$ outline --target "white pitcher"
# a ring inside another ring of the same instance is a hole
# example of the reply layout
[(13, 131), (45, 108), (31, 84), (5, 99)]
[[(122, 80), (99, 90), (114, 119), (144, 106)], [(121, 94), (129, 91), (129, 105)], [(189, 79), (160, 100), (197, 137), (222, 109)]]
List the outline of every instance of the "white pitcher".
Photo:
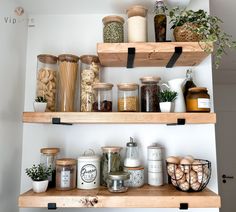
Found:
[(185, 99), (184, 101), (183, 90), (183, 84), (185, 81), (185, 79), (183, 78), (176, 78), (178, 79), (173, 79), (169, 81), (168, 80), (168, 85), (164, 83), (162, 85), (166, 86), (167, 87), (171, 90), (177, 92), (178, 95), (177, 96), (176, 100), (174, 102), (174, 112), (186, 112)]

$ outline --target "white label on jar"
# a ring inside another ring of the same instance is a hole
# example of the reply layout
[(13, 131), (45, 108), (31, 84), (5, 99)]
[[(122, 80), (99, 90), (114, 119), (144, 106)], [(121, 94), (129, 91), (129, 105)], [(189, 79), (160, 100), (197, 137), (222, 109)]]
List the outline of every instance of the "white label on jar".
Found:
[(87, 164), (82, 167), (80, 172), (81, 178), (84, 182), (89, 183), (93, 182), (96, 179), (97, 175), (97, 170), (95, 166), (91, 164)]
[(198, 108), (210, 108), (210, 100), (206, 98), (198, 98)]
[(70, 171), (61, 171), (61, 188), (66, 188), (70, 187)]

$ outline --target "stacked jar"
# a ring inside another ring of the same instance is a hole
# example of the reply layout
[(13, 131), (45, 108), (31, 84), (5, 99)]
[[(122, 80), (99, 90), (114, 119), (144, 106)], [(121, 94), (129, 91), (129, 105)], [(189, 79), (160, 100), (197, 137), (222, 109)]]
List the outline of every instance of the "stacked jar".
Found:
[(162, 147), (161, 147), (157, 145), (153, 145), (148, 147), (148, 184), (152, 186), (159, 186), (163, 185), (163, 168), (162, 164), (163, 164), (162, 158), (163, 152)]

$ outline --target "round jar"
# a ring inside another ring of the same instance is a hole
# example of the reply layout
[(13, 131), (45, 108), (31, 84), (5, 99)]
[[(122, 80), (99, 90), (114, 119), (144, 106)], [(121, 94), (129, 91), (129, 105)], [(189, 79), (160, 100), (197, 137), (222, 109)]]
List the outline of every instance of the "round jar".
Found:
[(124, 19), (122, 17), (118, 16), (108, 16), (104, 17), (102, 21), (103, 21), (104, 26), (103, 31), (103, 39), (104, 43), (120, 43), (124, 42), (124, 31), (123, 27), (124, 23)]
[(129, 181), (129, 173), (125, 172), (111, 172), (110, 174), (109, 172), (108, 179), (108, 190), (111, 192), (126, 192), (128, 190), (127, 181), (128, 179)]
[(95, 100), (95, 93), (93, 90), (92, 85), (99, 82), (100, 64), (99, 59), (97, 56), (93, 55), (84, 55), (80, 57), (81, 65), (81, 76), (80, 81), (81, 79), (80, 90), (80, 111), (83, 112), (90, 112), (92, 111), (92, 107)]
[(136, 5), (131, 7), (126, 11), (128, 18), (128, 42), (147, 42), (147, 18), (146, 18), (148, 10), (144, 7), (140, 5)]
[(76, 161), (75, 159), (67, 158), (63, 158), (65, 159), (60, 159), (56, 160), (56, 189), (59, 190), (71, 190), (75, 188), (76, 186)]
[(121, 159), (120, 152), (122, 149), (122, 147), (112, 146), (105, 146), (107, 147), (102, 147), (103, 155), (102, 154), (101, 165), (101, 184), (105, 186), (107, 186), (107, 184), (108, 174), (111, 172), (120, 172), (118, 171), (122, 170), (121, 163)]
[(160, 77), (141, 77), (140, 80), (142, 84), (141, 87), (141, 112), (160, 112), (159, 101), (158, 95), (159, 95), (160, 88), (158, 84), (161, 79)]
[(41, 154), (40, 159), (40, 163), (44, 165), (47, 169), (48, 168), (50, 167), (52, 170), (51, 176), (48, 177), (49, 182), (48, 187), (55, 187), (56, 185), (56, 162), (58, 154), (60, 151), (60, 149), (58, 148), (43, 148), (41, 149), (40, 150)]
[(93, 111), (96, 112), (112, 112), (112, 90), (113, 84), (107, 83), (95, 83), (94, 85), (93, 83), (93, 88), (95, 95), (95, 100), (93, 104)]
[(207, 88), (203, 87), (193, 87), (195, 88), (190, 88), (188, 94), (186, 98), (187, 112), (210, 112), (210, 96), (208, 93)]
[(40, 96), (46, 98), (47, 102), (47, 106), (46, 111), (51, 112), (55, 112), (56, 110), (56, 99), (57, 79), (57, 62), (58, 58), (55, 56), (47, 54), (42, 54), (37, 56), (37, 80), (36, 93), (36, 97)]
[(78, 160), (78, 165), (77, 184), (77, 188), (82, 189), (91, 189), (98, 188), (100, 185), (100, 157), (95, 155), (94, 151), (90, 150), (89, 153), (87, 150), (84, 154), (84, 155), (79, 157)]
[(138, 112), (139, 110), (139, 85), (135, 83), (122, 83), (117, 85), (118, 87), (118, 111), (121, 112)]
[(59, 111), (62, 112), (74, 112), (75, 110), (75, 98), (77, 86), (77, 79), (78, 65), (79, 57), (69, 54), (62, 54), (64, 55), (59, 55), (59, 96), (58, 94), (59, 101)]
[(128, 167), (124, 167), (124, 171), (129, 173), (130, 174), (130, 178), (127, 182), (127, 186), (130, 187), (138, 188), (143, 186), (144, 184), (144, 167), (134, 167), (136, 168)]
[(152, 161), (157, 160), (162, 160), (163, 158), (163, 148), (157, 145), (151, 145), (153, 146), (148, 146), (148, 160), (154, 160)]

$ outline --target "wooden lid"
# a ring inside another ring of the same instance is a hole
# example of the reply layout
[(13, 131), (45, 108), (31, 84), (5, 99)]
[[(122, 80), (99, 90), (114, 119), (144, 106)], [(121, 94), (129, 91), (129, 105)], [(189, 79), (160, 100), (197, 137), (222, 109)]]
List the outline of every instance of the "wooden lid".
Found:
[(119, 83), (121, 84), (117, 84), (118, 89), (121, 90), (127, 91), (131, 90), (132, 91), (138, 89), (139, 85), (135, 83)]
[(59, 58), (53, 55), (47, 54), (41, 54), (37, 56), (38, 60), (43, 63), (50, 64), (56, 64), (58, 59)]
[(113, 86), (113, 84), (109, 83), (95, 83), (92, 85), (93, 89), (98, 90), (111, 90)]
[(100, 63), (98, 56), (94, 55), (84, 55), (80, 56), (81, 63), (90, 64), (92, 64), (92, 62), (96, 63)]
[(59, 61), (63, 62), (64, 61), (77, 63), (79, 61), (79, 57), (75, 55), (69, 54), (63, 54), (58, 56)]
[(107, 16), (102, 19), (102, 21), (104, 25), (110, 22), (118, 22), (124, 24), (124, 22), (125, 22), (123, 17), (119, 16), (111, 15), (112, 16)]
[(139, 16), (146, 17), (148, 9), (144, 7), (141, 5), (135, 5), (127, 9), (126, 14), (127, 12), (128, 18), (135, 16)]
[(111, 153), (116, 153), (121, 151), (122, 149), (122, 147), (116, 146), (104, 146), (106, 147), (101, 147), (103, 152), (106, 153), (113, 152)]
[(162, 78), (155, 76), (157, 77), (153, 76), (148, 76), (144, 77), (141, 77), (140, 80), (142, 83), (158, 83), (161, 79)]
[(54, 155), (60, 152), (60, 149), (58, 148), (43, 148), (39, 150), (41, 151), (40, 152), (44, 154), (50, 154)]
[(63, 165), (61, 166), (70, 165), (76, 165), (76, 161), (77, 162), (75, 159), (69, 158), (64, 158), (56, 160), (56, 165)]
[(194, 92), (206, 92), (207, 90), (207, 88), (205, 87), (195, 87), (191, 88), (187, 91)]
[(131, 171), (140, 170), (144, 170), (144, 167), (140, 166), (141, 167), (124, 167), (124, 171)]

